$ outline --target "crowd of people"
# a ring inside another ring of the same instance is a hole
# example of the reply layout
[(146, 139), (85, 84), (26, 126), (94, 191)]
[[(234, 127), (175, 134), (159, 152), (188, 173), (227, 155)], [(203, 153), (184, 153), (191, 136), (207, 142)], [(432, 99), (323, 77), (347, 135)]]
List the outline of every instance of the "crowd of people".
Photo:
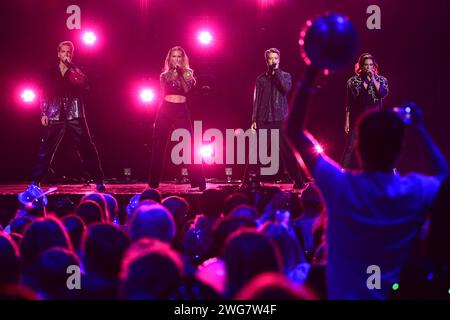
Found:
[[(323, 245), (324, 220), (320, 218), (323, 207), (318, 192), (311, 186), (299, 197), (275, 188), (268, 188), (252, 194), (238, 193), (227, 194), (220, 189), (207, 189), (200, 195), (197, 213), (184, 198), (177, 196), (162, 197), (157, 189), (149, 189), (131, 198), (127, 206), (120, 209), (114, 196), (107, 193), (86, 194), (77, 205), (71, 199), (60, 195), (42, 196), (38, 193), (27, 195), (28, 205), (23, 203), (11, 221), (0, 234), (0, 296), (4, 298), (47, 299), (139, 299), (162, 300), (181, 299), (186, 300), (275, 298), (284, 299), (314, 299), (326, 297), (324, 265), (326, 253), (316, 257), (315, 250)], [(68, 270), (75, 267), (80, 269), (79, 289), (70, 287)]]
[[(194, 206), (179, 196), (162, 197), (157, 189), (149, 189), (131, 198), (126, 207), (120, 207), (114, 195), (103, 193), (86, 194), (77, 204), (63, 195), (28, 195), (28, 203), (21, 204), (16, 214), (0, 233), (0, 299), (91, 300), (128, 299), (133, 300), (259, 300), (366, 299), (448, 298), (449, 272), (449, 191), (450, 179), (446, 178), (436, 191), (437, 195), (425, 212), (411, 215), (390, 203), (380, 203), (374, 216), (369, 209), (365, 217), (353, 212), (340, 212), (333, 208), (327, 212), (328, 190), (324, 196), (312, 184), (300, 194), (284, 192), (276, 187), (267, 187), (251, 193), (227, 193), (218, 189), (208, 189), (203, 192)], [(381, 268), (381, 287), (377, 289), (365, 285), (371, 274), (366, 273), (367, 263)], [(415, 210), (426, 210), (416, 203), (409, 203)], [(336, 200), (339, 207), (347, 205), (346, 200)], [(401, 286), (394, 290), (393, 283)]]

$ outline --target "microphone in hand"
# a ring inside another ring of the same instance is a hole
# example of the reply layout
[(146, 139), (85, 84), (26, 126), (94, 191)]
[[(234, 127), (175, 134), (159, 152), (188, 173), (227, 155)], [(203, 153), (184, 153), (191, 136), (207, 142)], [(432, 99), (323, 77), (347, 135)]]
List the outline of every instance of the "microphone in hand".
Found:
[(179, 76), (183, 75), (183, 70), (178, 64), (177, 66), (176, 64), (175, 69), (178, 75), (181, 75)]
[(269, 74), (273, 75), (275, 72), (277, 64), (276, 63), (272, 63), (274, 64), (271, 64), (267, 67), (269, 67)]
[(76, 67), (72, 62), (72, 61), (67, 58), (63, 60), (63, 62), (66, 66), (70, 68), (74, 68)]

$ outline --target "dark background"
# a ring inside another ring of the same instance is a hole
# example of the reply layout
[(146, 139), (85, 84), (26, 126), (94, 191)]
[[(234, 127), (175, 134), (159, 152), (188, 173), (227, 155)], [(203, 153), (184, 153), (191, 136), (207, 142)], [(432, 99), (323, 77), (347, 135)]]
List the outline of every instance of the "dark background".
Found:
[[(1, 34), (0, 71), (0, 182), (27, 181), (33, 167), (43, 129), (40, 124), (38, 104), (25, 106), (18, 101), (16, 89), (24, 83), (35, 83), (43, 70), (56, 61), (56, 48), (59, 41), (70, 40), (75, 44), (74, 60), (89, 76), (92, 86), (87, 105), (88, 122), (100, 155), (107, 179), (123, 180), (123, 168), (131, 168), (133, 178), (144, 182), (147, 178), (151, 126), (156, 105), (144, 108), (135, 97), (134, 85), (145, 82), (152, 83), (157, 87), (159, 75), (168, 49), (177, 44), (186, 49), (199, 83), (190, 100), (192, 120), (203, 120), (203, 129), (212, 128), (249, 128), (251, 119), (254, 79), (266, 69), (263, 53), (269, 46), (281, 49), (281, 68), (290, 72), (296, 80), (306, 68), (299, 55), (298, 35), (306, 20), (327, 11), (343, 13), (353, 21), (360, 34), (360, 52), (370, 52), (379, 60), (381, 74), (389, 79), (390, 94), (384, 101), (385, 106), (391, 107), (413, 99), (424, 108), (426, 126), (448, 159), (450, 150), (447, 140), (450, 131), (448, 99), (449, 81), (449, 67), (446, 43), (449, 38), (449, 9), (445, 0), (414, 1), (402, 0), (389, 1), (335, 0), (274, 0), (190, 1), (156, 0), (68, 1), (7, 0), (1, 2), (0, 21)], [(339, 161), (345, 138), (343, 130), (346, 80), (353, 75), (353, 63), (326, 78), (320, 95), (314, 99), (307, 125), (331, 157)], [(52, 166), (57, 178), (81, 176), (84, 172), (70, 143), (64, 140)], [(428, 167), (423, 152), (414, 136), (410, 135), (398, 168), (401, 172), (416, 171), (428, 172)], [(381, 7), (381, 30), (367, 30), (366, 25), (366, 8), (374, 3)], [(216, 38), (212, 48), (200, 48), (194, 36), (200, 26), (211, 26)], [(66, 8), (74, 3), (81, 7), (81, 30), (68, 30), (66, 26)], [(97, 33), (98, 45), (89, 49), (81, 43), (81, 33), (92, 26)], [(205, 166), (207, 178), (224, 178), (224, 165)], [(165, 178), (174, 178), (181, 170), (171, 165), (167, 156)], [(244, 167), (234, 165), (234, 178), (240, 178)]]

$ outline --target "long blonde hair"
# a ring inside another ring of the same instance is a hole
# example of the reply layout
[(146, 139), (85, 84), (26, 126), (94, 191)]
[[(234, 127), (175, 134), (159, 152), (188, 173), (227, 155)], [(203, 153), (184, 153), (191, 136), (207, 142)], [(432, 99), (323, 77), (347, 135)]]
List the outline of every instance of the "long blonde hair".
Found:
[(184, 71), (187, 70), (193, 71), (194, 70), (190, 69), (189, 63), (189, 59), (184, 49), (180, 46), (173, 46), (168, 52), (165, 61), (164, 67), (162, 71), (163, 71), (163, 73), (168, 71), (170, 68), (170, 64), (169, 66), (170, 59), (172, 52), (177, 50), (181, 52), (182, 56), (182, 60), (181, 64)]

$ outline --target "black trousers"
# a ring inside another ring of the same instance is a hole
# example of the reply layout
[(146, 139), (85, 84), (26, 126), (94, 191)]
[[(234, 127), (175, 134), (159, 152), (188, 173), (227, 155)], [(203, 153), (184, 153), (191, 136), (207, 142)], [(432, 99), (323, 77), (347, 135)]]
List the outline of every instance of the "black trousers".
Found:
[(69, 133), (73, 141), (85, 168), (92, 179), (97, 182), (103, 181), (104, 177), (103, 172), (101, 167), (97, 150), (92, 140), (85, 118), (79, 118), (71, 120), (50, 120), (45, 134), (42, 140), (35, 167), (32, 174), (32, 181), (35, 183), (40, 183), (45, 176), (47, 175), (50, 164), (58, 147), (66, 132)]
[[(283, 125), (283, 121), (278, 121), (274, 122), (267, 122), (261, 123), (257, 125), (257, 130), (264, 129), (268, 129), (268, 142), (270, 145), (270, 129), (279, 129), (279, 145), (280, 159), (284, 164), (287, 171), (291, 179), (295, 182), (301, 183), (309, 180), (299, 165), (291, 148), (282, 130)], [(244, 175), (244, 181), (247, 182), (250, 171), (254, 171), (259, 177), (260, 173), (260, 167), (259, 162), (256, 164), (247, 164)], [(260, 137), (259, 131), (258, 133), (258, 140)]]
[[(190, 114), (186, 103), (172, 103), (164, 101), (157, 113), (154, 125), (151, 151), (150, 174), (149, 185), (153, 188), (158, 188), (161, 179), (167, 146), (167, 144), (174, 129), (186, 129), (191, 133), (191, 137), (193, 137), (193, 133), (192, 124), (190, 118)], [(188, 171), (191, 186), (195, 187), (205, 183), (204, 171), (202, 165), (190, 164), (186, 164)], [(191, 151), (193, 159), (193, 152), (197, 152), (197, 150), (193, 150)]]
[(354, 164), (354, 157), (355, 131), (351, 128), (349, 132), (347, 135), (346, 142), (343, 154), (342, 154), (340, 163), (341, 163), (342, 168), (347, 168), (352, 164)]

